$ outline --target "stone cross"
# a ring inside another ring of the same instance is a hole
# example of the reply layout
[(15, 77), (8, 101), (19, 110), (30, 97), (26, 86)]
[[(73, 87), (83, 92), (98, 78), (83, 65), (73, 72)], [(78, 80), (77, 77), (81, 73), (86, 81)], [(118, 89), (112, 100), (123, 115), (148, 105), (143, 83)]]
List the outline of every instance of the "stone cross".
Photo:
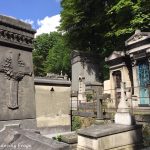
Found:
[(9, 88), (10, 92), (9, 92), (10, 94), (8, 102), (8, 108), (13, 109), (15, 109), (19, 107), (18, 104), (18, 89), (19, 83), (23, 78), (26, 74), (27, 75), (31, 76), (32, 74), (32, 72), (30, 70), (21, 59), (21, 57), (20, 59), (21, 54), (17, 52), (12, 52), (10, 51), (8, 55), (8, 57), (7, 55), (1, 63), (0, 66), (0, 72), (5, 74), (5, 77), (10, 81), (10, 85)]
[(102, 103), (102, 99), (97, 99), (97, 119), (104, 119), (103, 114)]

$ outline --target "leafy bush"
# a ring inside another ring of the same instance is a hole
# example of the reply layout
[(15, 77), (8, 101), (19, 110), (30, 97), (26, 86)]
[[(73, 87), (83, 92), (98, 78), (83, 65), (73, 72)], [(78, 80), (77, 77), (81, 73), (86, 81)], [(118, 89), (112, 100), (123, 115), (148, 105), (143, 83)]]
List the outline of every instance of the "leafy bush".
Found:
[(77, 116), (73, 116), (72, 119), (72, 130), (75, 131), (76, 131), (76, 130), (81, 128), (81, 121), (79, 117)]

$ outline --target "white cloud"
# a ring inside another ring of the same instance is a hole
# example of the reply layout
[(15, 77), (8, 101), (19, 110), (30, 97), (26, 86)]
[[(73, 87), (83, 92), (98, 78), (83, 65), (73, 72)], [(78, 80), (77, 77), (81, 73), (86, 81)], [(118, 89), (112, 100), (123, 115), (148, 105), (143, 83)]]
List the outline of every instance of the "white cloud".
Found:
[(36, 21), (38, 22), (36, 23), (40, 26), (37, 30), (37, 32), (35, 36), (39, 35), (43, 33), (49, 33), (54, 31), (58, 31), (57, 30), (56, 26), (57, 28), (60, 24), (60, 14), (50, 17), (46, 16), (44, 19)]

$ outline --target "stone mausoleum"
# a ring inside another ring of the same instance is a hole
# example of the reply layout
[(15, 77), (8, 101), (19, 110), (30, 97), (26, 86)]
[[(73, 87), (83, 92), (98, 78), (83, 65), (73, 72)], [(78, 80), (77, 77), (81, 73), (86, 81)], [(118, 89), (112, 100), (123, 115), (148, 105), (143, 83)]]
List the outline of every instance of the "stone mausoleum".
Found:
[(72, 53), (71, 63), (72, 67), (72, 86), (71, 91), (72, 95), (72, 99), (75, 103), (73, 103), (74, 108), (76, 101), (79, 101), (84, 103), (87, 102), (87, 95), (93, 95), (94, 99), (97, 99), (98, 96), (102, 94), (102, 85), (100, 81), (100, 77), (101, 79), (99, 72), (100, 72), (99, 57), (98, 55), (93, 54), (86, 52), (74, 50)]
[(149, 65), (150, 38), (150, 33), (142, 32), (137, 30), (133, 36), (132, 36), (125, 42), (126, 46), (126, 51), (119, 52), (115, 50), (106, 60), (110, 68), (110, 80), (104, 82), (104, 93), (110, 93), (110, 100), (108, 103), (108, 108), (107, 112), (111, 108), (117, 109), (114, 118), (114, 123), (110, 124), (98, 125), (93, 125), (85, 129), (80, 129), (78, 132), (78, 141), (77, 150), (104, 150), (108, 149), (115, 150), (140, 150), (143, 148), (142, 129), (142, 125), (136, 125), (135, 118), (134, 117), (130, 108), (142, 108), (142, 114), (144, 114), (144, 110), (146, 107), (149, 116), (149, 108), (150, 104), (149, 95), (150, 72)]
[(126, 100), (131, 108), (135, 108), (133, 109), (140, 108), (148, 109), (150, 105), (150, 32), (141, 32), (140, 30), (136, 30), (134, 35), (132, 35), (129, 39), (125, 41), (126, 50), (124, 51), (115, 51), (107, 58), (106, 59), (107, 64), (109, 65), (110, 71), (110, 79), (104, 82), (104, 93), (109, 93), (111, 97), (111, 101), (108, 105), (109, 108), (114, 108), (118, 106), (119, 101), (121, 92), (121, 87), (120, 89), (121, 82), (125, 82), (126, 86), (125, 91)]

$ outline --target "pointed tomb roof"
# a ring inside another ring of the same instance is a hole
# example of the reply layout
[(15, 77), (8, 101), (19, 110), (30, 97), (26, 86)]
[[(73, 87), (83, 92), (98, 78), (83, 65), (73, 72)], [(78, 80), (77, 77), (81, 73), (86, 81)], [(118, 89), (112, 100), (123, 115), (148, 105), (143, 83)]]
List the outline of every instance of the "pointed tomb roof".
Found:
[(138, 51), (145, 50), (149, 48), (150, 48), (150, 32), (141, 32), (140, 30), (136, 30), (134, 34), (127, 40), (125, 41), (125, 45), (127, 49), (127, 50), (129, 53), (133, 53)]
[(106, 63), (112, 68), (113, 67), (114, 68), (115, 67), (119, 67), (123, 65), (125, 65), (124, 58), (125, 60), (125, 55), (124, 51), (113, 51), (111, 55), (109, 57), (105, 58)]
[(126, 46), (135, 44), (135, 43), (146, 40), (146, 39), (150, 38), (150, 32), (141, 32), (140, 30), (136, 30), (134, 34), (127, 40), (126, 39), (125, 44)]
[(124, 57), (125, 55), (123, 51), (113, 51), (111, 55), (110, 56), (105, 58), (105, 60), (106, 62), (117, 59), (121, 57)]

